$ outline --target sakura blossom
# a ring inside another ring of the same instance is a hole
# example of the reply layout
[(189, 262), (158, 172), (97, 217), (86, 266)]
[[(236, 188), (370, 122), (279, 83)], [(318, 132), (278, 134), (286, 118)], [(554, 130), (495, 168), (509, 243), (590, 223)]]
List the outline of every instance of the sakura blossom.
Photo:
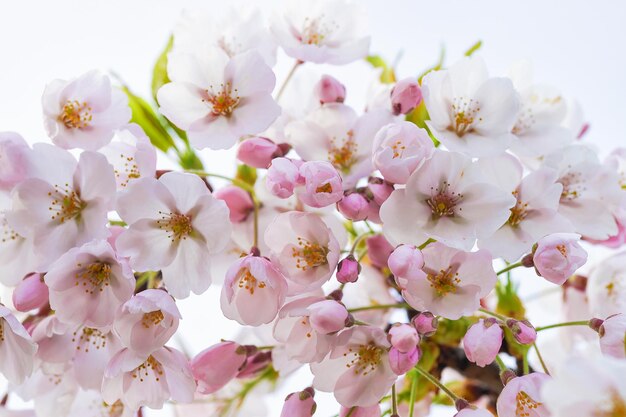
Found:
[(536, 372), (529, 374), (514, 378), (508, 381), (498, 399), (497, 406), (497, 412), (498, 416), (507, 417), (516, 417), (523, 414), (526, 415), (540, 417), (547, 417), (551, 415), (544, 402), (544, 398), (542, 394), (543, 386), (548, 384), (551, 378), (545, 374)]
[(37, 350), (37, 346), (20, 321), (4, 305), (0, 305), (0, 375), (4, 376), (8, 381), (16, 385), (20, 384), (28, 377), (32, 374), (34, 367), (34, 356)]
[(618, 358), (626, 358), (626, 314), (621, 313), (610, 316), (604, 321), (599, 329), (600, 341), (601, 352), (606, 355)]
[(226, 341), (210, 347), (199, 353), (191, 362), (191, 367), (194, 378), (198, 385), (198, 391), (204, 394), (209, 394), (214, 392), (221, 388), (234, 378), (243, 367), (247, 357), (247, 352), (245, 347), (233, 342)]
[(464, 350), (468, 359), (472, 362), (476, 363), (478, 366), (483, 367), (493, 362), (501, 347), (504, 335), (502, 329), (498, 324), (495, 319), (488, 319), (486, 320), (480, 319), (479, 322), (471, 326), (468, 330), (463, 339)]
[(9, 191), (17, 184), (28, 177), (27, 166), (25, 159), (30, 149), (27, 143), (18, 133), (12, 132), (0, 132), (0, 191)]
[(587, 253), (578, 243), (579, 235), (563, 233), (555, 233), (544, 237), (539, 240), (536, 247), (533, 251), (533, 263), (539, 275), (554, 283), (561, 285), (580, 267), (585, 264), (587, 257)]

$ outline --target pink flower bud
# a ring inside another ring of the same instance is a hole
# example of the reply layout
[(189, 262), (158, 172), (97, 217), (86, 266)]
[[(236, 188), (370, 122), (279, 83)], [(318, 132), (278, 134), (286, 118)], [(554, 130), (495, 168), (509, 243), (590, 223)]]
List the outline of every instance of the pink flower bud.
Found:
[(476, 363), (478, 366), (483, 367), (493, 362), (501, 347), (503, 338), (503, 332), (496, 320), (492, 318), (481, 319), (469, 328), (463, 339), (463, 345), (465, 353), (469, 361)]
[(335, 333), (341, 330), (345, 327), (346, 320), (348, 317), (348, 312), (344, 305), (334, 300), (323, 300), (309, 306), (309, 321), (311, 326), (317, 333), (324, 334), (328, 334)]
[(537, 332), (530, 322), (526, 320), (520, 321), (513, 319), (509, 319), (506, 323), (507, 327), (510, 328), (517, 342), (521, 344), (533, 344), (535, 341), (537, 336)]
[(369, 179), (367, 188), (371, 193), (373, 197), (373, 200), (376, 204), (381, 205), (385, 202), (394, 190), (394, 185), (380, 178), (373, 177)]
[(348, 220), (357, 221), (364, 220), (368, 217), (369, 211), (369, 203), (363, 195), (357, 192), (353, 192), (343, 197), (337, 204), (337, 208), (342, 215)]
[(226, 203), (230, 211), (230, 218), (231, 222), (238, 223), (244, 221), (254, 209), (254, 203), (249, 193), (238, 186), (228, 185), (214, 192), (215, 198), (222, 200)]
[(15, 309), (21, 312), (26, 312), (43, 307), (48, 301), (49, 294), (48, 289), (43, 279), (41, 274), (33, 274), (28, 276), (18, 284), (13, 293), (12, 298)]
[(419, 343), (420, 339), (416, 329), (412, 325), (396, 323), (388, 330), (388, 339), (392, 346), (402, 353), (406, 353), (412, 351)]
[(347, 417), (348, 415), (351, 417), (380, 417), (381, 413), (381, 409), (379, 404), (375, 404), (367, 407), (347, 407), (341, 406), (339, 417)]
[(260, 351), (250, 356), (248, 356), (243, 367), (236, 377), (239, 378), (249, 378), (257, 374), (262, 370), (266, 368), (269, 363), (271, 363), (272, 358), (271, 351)]
[(420, 358), (421, 354), (421, 350), (415, 345), (412, 350), (408, 352), (404, 353), (394, 347), (391, 348), (389, 352), (389, 360), (390, 366), (393, 372), (397, 375), (403, 375), (414, 367), (418, 362)]
[(388, 263), (389, 268), (394, 275), (393, 276), (410, 279), (418, 279), (423, 273), (421, 270), (424, 265), (424, 259), (421, 251), (414, 246), (404, 244), (397, 247), (389, 256)]
[(438, 319), (431, 312), (425, 311), (421, 312), (411, 320), (413, 325), (416, 329), (419, 335), (424, 337), (428, 337), (433, 335), (437, 331), (438, 325)]
[(328, 206), (337, 202), (343, 198), (343, 190), (341, 177), (337, 171), (329, 162), (323, 161), (310, 161), (302, 164), (300, 168), (300, 174), (304, 180), (304, 190), (298, 194), (301, 201), (305, 204), (311, 207), (319, 208)]
[(609, 317), (603, 322), (599, 329), (600, 341), (600, 347), (603, 354), (623, 359), (626, 357), (626, 314), (621, 313)]
[(310, 417), (316, 412), (316, 404), (314, 400), (314, 392), (312, 388), (308, 388), (303, 391), (292, 393), (287, 396), (280, 416), (283, 417)]
[(327, 75), (323, 75), (314, 88), (314, 93), (321, 104), (332, 103), (343, 103), (346, 96), (346, 90), (345, 86), (332, 76)]
[(271, 164), (268, 169), (266, 177), (266, 185), (272, 195), (281, 198), (287, 198), (293, 195), (294, 189), (301, 181), (301, 177), (297, 165), (289, 159), (280, 157), (273, 159)]
[(370, 237), (366, 241), (367, 251), (369, 259), (373, 266), (380, 269), (387, 267), (388, 259), (390, 255), (394, 249), (393, 247), (382, 234), (381, 234)]
[(261, 137), (254, 137), (245, 140), (240, 143), (237, 152), (237, 159), (246, 164), (253, 167), (264, 169), (268, 168), (271, 163), (273, 158), (282, 157), (283, 153), (279, 146), (269, 139)]
[(398, 81), (391, 91), (391, 96), (392, 110), (394, 115), (407, 114), (420, 104), (422, 100), (422, 93), (419, 85), (416, 79), (411, 77)]
[(193, 375), (198, 384), (198, 391), (203, 394), (210, 394), (220, 389), (233, 379), (238, 373), (246, 361), (246, 349), (242, 346), (234, 342), (221, 342), (206, 349), (193, 358), (190, 364)]
[(576, 270), (586, 263), (587, 259), (587, 253), (578, 243), (580, 236), (576, 234), (568, 233), (555, 233), (546, 236), (539, 240), (533, 254), (533, 263), (538, 274), (549, 281), (561, 286)]
[(484, 409), (478, 408), (474, 406), (470, 406), (465, 408), (464, 408), (457, 412), (453, 417), (493, 417), (492, 413)]
[(352, 255), (348, 255), (347, 257), (340, 261), (337, 267), (336, 277), (339, 282), (343, 284), (356, 282), (359, 274), (361, 270), (361, 267), (358, 261)]

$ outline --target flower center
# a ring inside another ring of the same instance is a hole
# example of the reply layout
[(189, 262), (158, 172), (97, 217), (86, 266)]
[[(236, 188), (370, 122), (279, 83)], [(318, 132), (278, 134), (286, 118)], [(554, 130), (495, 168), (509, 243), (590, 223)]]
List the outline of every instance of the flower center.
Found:
[(86, 206), (86, 203), (82, 201), (78, 193), (71, 188), (67, 182), (63, 187), (56, 185), (54, 187), (54, 191), (48, 192), (48, 196), (52, 198), (52, 200), (48, 209), (52, 214), (50, 220), (57, 221), (61, 224), (70, 219), (79, 218), (82, 211)]
[(567, 258), (567, 247), (563, 244), (558, 244), (557, 246), (556, 244), (556, 249), (560, 252), (563, 257)]
[[(431, 208), (433, 220), (443, 217), (455, 217), (455, 210), (458, 204), (462, 200), (463, 195), (459, 193), (455, 193), (449, 190), (450, 184), (444, 181), (441, 187), (431, 187), (431, 198), (425, 201), (429, 206)], [(462, 207), (457, 209), (461, 211)]]
[(351, 130), (347, 132), (347, 139), (342, 142), (341, 146), (337, 146), (335, 138), (331, 139), (330, 146), (328, 153), (328, 159), (335, 168), (342, 171), (344, 173), (348, 173), (353, 165), (357, 162), (356, 153), (358, 146), (354, 138), (354, 132)]
[(68, 100), (64, 106), (62, 112), (58, 117), (58, 120), (64, 124), (67, 129), (81, 129), (89, 126), (92, 119), (92, 113), (91, 115), (92, 108), (85, 102), (81, 103), (76, 100)]
[(114, 403), (110, 405), (103, 403), (103, 407), (106, 412), (107, 412), (109, 417), (120, 417), (122, 416), (124, 411), (124, 407), (123, 403), (119, 400)]
[(321, 45), (326, 38), (335, 30), (340, 27), (333, 21), (329, 22), (324, 22), (324, 16), (323, 14), (316, 18), (305, 18), (303, 28), (298, 38), (301, 43), (311, 45)]
[(512, 193), (517, 199), (516, 205), (510, 209), (511, 214), (508, 220), (508, 224), (513, 227), (517, 227), (526, 217), (528, 213), (527, 209), (528, 207), (528, 203), (523, 203), (519, 198), (518, 192), (517, 190)]
[(115, 175), (118, 180), (123, 178), (123, 180), (120, 184), (121, 187), (126, 187), (131, 180), (134, 179), (140, 178), (140, 174), (138, 166), (133, 156), (125, 156), (124, 154), (120, 154), (120, 158), (124, 163), (121, 171), (117, 169), (114, 170)]
[(256, 289), (262, 289), (266, 288), (266, 283), (262, 281), (257, 280), (251, 273), (249, 269), (245, 268), (242, 272), (243, 272), (240, 278), (238, 285), (239, 288), (249, 292), (253, 296)]
[(230, 82), (220, 85), (220, 89), (216, 94), (213, 90), (212, 85), (207, 91), (207, 98), (202, 100), (211, 104), (213, 115), (229, 117), (240, 102), (240, 99), (237, 88), (233, 90)]
[(530, 417), (530, 412), (542, 405), (542, 403), (534, 401), (525, 391), (519, 391), (516, 396), (516, 416), (521, 417)]
[(332, 193), (332, 187), (330, 183), (327, 183), (317, 187), (315, 191), (317, 193)]
[(616, 391), (612, 391), (611, 396), (608, 402), (601, 404), (601, 407), (594, 412), (593, 417), (621, 417), (626, 416), (626, 403)]
[(310, 242), (306, 239), (299, 237), (297, 239), (299, 248), (292, 248), (292, 257), (296, 259), (296, 268), (301, 269), (302, 271), (327, 264), (327, 259), (328, 249), (321, 246), (317, 243)]
[(427, 273), (427, 279), (430, 283), (430, 287), (433, 288), (439, 297), (443, 297), (450, 293), (455, 293), (457, 289), (457, 286), (461, 281), (457, 272), (456, 269), (451, 266), (445, 270), (441, 270), (437, 272), (432, 271)]
[(535, 124), (535, 120), (533, 112), (531, 106), (525, 106), (523, 110), (520, 113), (512, 130), (512, 133), (516, 135), (520, 135), (527, 131)]
[(0, 220), (0, 224), (2, 232), (0, 234), (0, 242), (3, 243), (16, 240), (16, 239), (21, 236), (18, 234), (9, 226), (8, 222), (5, 217), (1, 217)]
[(99, 330), (93, 328), (83, 327), (82, 331), (77, 331), (73, 333), (72, 342), (76, 343), (76, 350), (79, 351), (82, 349), (85, 353), (89, 352), (90, 347), (94, 347), (96, 350), (106, 347), (106, 335)]
[(164, 373), (162, 366), (151, 354), (147, 360), (132, 371), (131, 374), (132, 378), (137, 379), (142, 382), (152, 373), (156, 381), (160, 381), (160, 378)]
[(480, 110), (480, 103), (472, 99), (467, 99), (463, 97), (455, 97), (452, 102), (453, 124), (449, 129), (455, 132), (460, 137), (473, 130), (473, 123), (482, 121), (481, 117), (476, 118), (477, 114)]
[(564, 176), (560, 178), (557, 182), (561, 183), (563, 187), (560, 199), (561, 202), (571, 201), (577, 199), (585, 189), (581, 174), (576, 172), (569, 172)]
[[(95, 262), (90, 264), (78, 272), (77, 271), (75, 286), (78, 286), (82, 284), (86, 293), (92, 294), (97, 290), (101, 293), (105, 287), (110, 286), (111, 267), (108, 263), (102, 262)], [(82, 264), (78, 263), (76, 267), (81, 268)]]
[(406, 148), (406, 147), (401, 140), (397, 140), (391, 147), (391, 148), (393, 152), (393, 157), (391, 158), (395, 159), (401, 157), (403, 153)]
[(307, 329), (306, 337), (311, 339), (312, 335), (311, 331), (312, 329), (309, 323), (309, 317), (307, 316), (303, 316), (300, 322), (301, 324), (307, 328)]
[(157, 310), (144, 314), (141, 322), (143, 327), (147, 329), (151, 327), (159, 325), (164, 319), (164, 315), (161, 310)]
[(158, 211), (162, 218), (156, 221), (159, 228), (168, 232), (168, 236), (173, 242), (177, 242), (190, 236), (193, 231), (192, 220), (190, 216), (177, 213), (166, 213)]
[(376, 370), (381, 361), (384, 349), (371, 343), (367, 345), (361, 345), (357, 347), (352, 347), (348, 349), (348, 352), (344, 353), (344, 356), (353, 356), (352, 360), (346, 364), (346, 368), (352, 368), (356, 376), (360, 374), (364, 376), (371, 372)]

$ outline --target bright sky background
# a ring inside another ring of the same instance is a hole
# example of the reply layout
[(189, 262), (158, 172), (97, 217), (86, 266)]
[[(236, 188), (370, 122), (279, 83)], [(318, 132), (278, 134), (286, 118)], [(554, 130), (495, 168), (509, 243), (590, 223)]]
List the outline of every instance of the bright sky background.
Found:
[[(448, 63), (452, 62), (477, 40), (483, 40), (481, 52), (493, 74), (502, 75), (513, 61), (524, 58), (533, 60), (536, 81), (558, 87), (566, 97), (576, 98), (582, 106), (591, 129), (587, 139), (598, 144), (603, 155), (613, 146), (626, 146), (624, 127), (626, 116), (626, 56), (624, 42), (626, 38), (626, 3), (617, 1), (590, 2), (583, 0), (528, 0), (521, 2), (494, 0), (466, 1), (364, 0), (371, 18), (372, 53), (380, 54), (390, 62), (402, 53), (398, 66), (399, 77), (417, 74), (435, 62), (441, 46), (446, 45)], [(46, 140), (41, 117), (40, 97), (46, 83), (55, 78), (71, 78), (91, 69), (114, 70), (138, 93), (148, 96), (152, 66), (164, 45), (181, 10), (186, 7), (202, 7), (219, 16), (230, 3), (245, 7), (258, 5), (270, 11), (278, 1), (158, 0), (94, 0), (16, 1), (0, 0), (0, 131), (12, 130), (20, 133), (30, 142)], [(207, 294), (180, 303), (185, 318), (181, 324), (181, 331), (188, 335), (190, 349), (194, 352), (234, 333), (235, 327), (220, 315), (218, 289), (212, 288)], [(358, 62), (344, 67), (325, 69), (347, 84), (349, 104), (358, 104), (372, 75), (366, 63)], [(274, 397), (269, 415), (278, 417), (284, 396), (292, 388), (301, 388), (296, 381)], [(222, 152), (208, 157), (207, 164), (214, 171), (229, 171)], [(326, 397), (319, 396), (317, 416), (329, 417), (337, 412)], [(279, 84), (292, 62), (281, 54), (276, 69)], [(157, 415), (170, 415), (168, 410)]]

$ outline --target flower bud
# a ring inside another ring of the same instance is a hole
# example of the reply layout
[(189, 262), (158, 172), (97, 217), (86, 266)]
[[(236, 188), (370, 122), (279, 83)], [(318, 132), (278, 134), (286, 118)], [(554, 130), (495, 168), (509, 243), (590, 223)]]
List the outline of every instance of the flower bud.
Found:
[(273, 159), (271, 164), (268, 169), (266, 177), (266, 185), (271, 194), (282, 199), (292, 196), (295, 188), (301, 181), (301, 177), (297, 165), (289, 159), (280, 157)]
[(214, 197), (224, 201), (230, 210), (230, 222), (237, 223), (244, 221), (254, 209), (254, 203), (249, 193), (238, 186), (228, 185), (214, 192)]
[(311, 417), (315, 412), (316, 408), (316, 404), (313, 398), (314, 396), (314, 392), (312, 388), (308, 388), (302, 391), (292, 393), (287, 396), (280, 416), (283, 417)]
[(407, 114), (420, 104), (422, 100), (422, 92), (416, 79), (410, 77), (405, 79), (398, 81), (391, 91), (391, 98), (392, 110), (394, 115)]
[(373, 200), (376, 204), (381, 205), (386, 201), (394, 190), (394, 185), (380, 178), (374, 177), (370, 177), (367, 185), (368, 191), (373, 195)]
[(203, 394), (210, 394), (218, 390), (235, 378), (246, 361), (247, 355), (246, 349), (242, 346), (234, 342), (227, 341), (216, 344), (206, 349), (193, 358), (190, 363), (193, 375), (198, 384), (198, 391)]
[(483, 367), (493, 362), (499, 351), (502, 344), (503, 336), (503, 332), (496, 320), (492, 318), (481, 319), (469, 328), (463, 339), (463, 347), (468, 360), (477, 364), (478, 366)]
[(372, 265), (377, 268), (381, 269), (387, 267), (388, 259), (394, 248), (381, 233), (373, 236), (366, 239), (366, 242), (368, 257)]
[(336, 277), (339, 282), (343, 284), (349, 283), (353, 283), (357, 281), (359, 274), (361, 270), (361, 266), (357, 260), (355, 259), (353, 255), (348, 255), (347, 257), (340, 261), (337, 267)]
[(339, 417), (356, 417), (381, 417), (381, 409), (379, 404), (375, 404), (367, 407), (347, 407), (341, 406)]
[(329, 162), (323, 161), (310, 161), (302, 164), (299, 171), (301, 176), (304, 180), (304, 190), (298, 194), (301, 201), (310, 207), (319, 208), (328, 206), (337, 202), (343, 198), (342, 179), (338, 172)]
[(600, 346), (601, 350), (604, 355), (611, 356), (622, 359), (626, 358), (626, 314), (621, 313), (608, 317), (601, 325), (598, 332), (600, 336)]
[(576, 270), (586, 263), (587, 257), (587, 253), (578, 243), (580, 236), (576, 234), (568, 233), (555, 233), (546, 236), (539, 240), (533, 252), (533, 263), (538, 274), (549, 281), (561, 286)]
[(43, 279), (41, 274), (33, 274), (28, 276), (18, 284), (14, 291), (12, 296), (13, 304), (16, 310), (22, 312), (26, 312), (43, 307), (48, 301), (49, 294), (48, 289)]
[(343, 103), (346, 96), (346, 90), (345, 86), (332, 76), (327, 75), (323, 75), (314, 88), (315, 97), (319, 100), (321, 104), (332, 103)]
[(424, 261), (422, 253), (416, 246), (402, 244), (393, 251), (389, 257), (388, 262), (389, 268), (394, 275), (394, 276), (408, 279), (419, 278), (422, 272), (421, 269), (424, 265)]
[(476, 406), (469, 406), (462, 409), (456, 413), (453, 417), (493, 417), (493, 414), (487, 410), (475, 407)]
[(419, 335), (426, 337), (432, 336), (437, 330), (438, 326), (438, 319), (431, 312), (425, 311), (421, 312), (417, 315), (411, 320), (413, 325), (416, 329)]
[(237, 150), (237, 159), (246, 164), (253, 167), (264, 169), (268, 168), (274, 158), (283, 156), (283, 151), (279, 146), (269, 139), (262, 137), (252, 137), (241, 142)]
[(416, 329), (412, 325), (396, 323), (388, 330), (388, 339), (392, 346), (402, 353), (407, 353), (413, 350), (419, 343), (420, 339)]
[(353, 192), (344, 196), (337, 204), (338, 211), (348, 220), (357, 221), (364, 220), (368, 217), (369, 211), (369, 202), (363, 195), (357, 192)]
[(514, 319), (510, 319), (506, 321), (507, 328), (511, 329), (515, 339), (518, 343), (523, 344), (529, 345), (534, 343), (537, 337), (537, 333), (535, 329), (530, 322), (526, 320), (520, 321)]
[(260, 371), (266, 368), (269, 363), (271, 363), (272, 357), (271, 351), (257, 351), (257, 352), (247, 357), (242, 369), (240, 370), (236, 376), (238, 378), (249, 378), (255, 375)]
[(414, 367), (418, 362), (421, 356), (421, 351), (418, 346), (414, 346), (412, 350), (406, 353), (400, 352), (396, 347), (391, 347), (389, 354), (389, 360), (390, 366), (393, 372), (397, 375), (403, 375)]
[(328, 334), (335, 333), (341, 330), (345, 327), (346, 320), (348, 317), (348, 312), (344, 305), (334, 300), (323, 300), (309, 306), (309, 322), (311, 326), (317, 333), (324, 334)]

